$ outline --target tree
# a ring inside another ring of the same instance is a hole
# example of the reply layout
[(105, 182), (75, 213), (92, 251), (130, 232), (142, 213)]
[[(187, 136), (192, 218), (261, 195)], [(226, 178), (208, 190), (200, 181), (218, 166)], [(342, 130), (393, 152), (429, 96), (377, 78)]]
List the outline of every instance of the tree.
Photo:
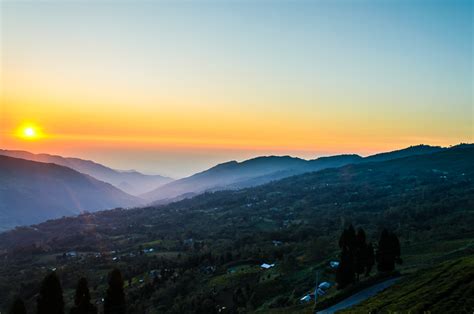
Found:
[(341, 289), (354, 282), (355, 276), (355, 264), (354, 258), (357, 244), (357, 240), (355, 231), (352, 225), (349, 225), (349, 227), (344, 229), (340, 237), (339, 242), (339, 246), (342, 251), (340, 257), (340, 263), (336, 273), (336, 281), (338, 284), (338, 288)]
[(90, 303), (90, 296), (87, 279), (83, 277), (78, 280), (78, 282), (75, 293), (75, 306), (71, 310), (71, 314), (97, 314), (97, 307)]
[(347, 228), (343, 230), (343, 232), (340, 237), (339, 242), (339, 246), (342, 250), (347, 249), (345, 250), (351, 251), (354, 249), (356, 242), (356, 233), (351, 223)]
[(64, 314), (64, 304), (61, 284), (57, 275), (56, 272), (52, 272), (43, 279), (41, 285), (39, 295), (37, 301), (37, 314)]
[(340, 289), (357, 280), (359, 280), (359, 276), (365, 273), (366, 277), (370, 272), (374, 264), (373, 249), (372, 244), (367, 244), (365, 231), (360, 227), (356, 233), (352, 225), (349, 225), (348, 228), (344, 229), (339, 240), (339, 245), (341, 249), (341, 260), (336, 275), (336, 280)]
[(353, 248), (354, 252), (354, 266), (357, 280), (359, 280), (359, 276), (365, 272), (367, 267), (368, 257), (368, 253), (366, 239), (365, 231), (361, 228), (359, 228), (356, 236), (355, 247)]
[(375, 263), (375, 257), (373, 245), (370, 242), (367, 247), (367, 260), (365, 276), (369, 276), (372, 269)]
[(386, 229), (384, 229), (381, 234), (379, 241), (378, 248), (376, 254), (377, 267), (379, 271), (383, 272), (387, 272), (395, 270), (395, 263), (401, 264), (402, 262), (400, 257), (401, 253), (400, 244), (398, 238), (394, 233), (390, 232)]
[(336, 276), (336, 281), (338, 285), (338, 289), (343, 289), (348, 285), (354, 282), (354, 275), (355, 275), (353, 258), (351, 254), (348, 249), (344, 248), (341, 254), (341, 257), (339, 265), (337, 269)]
[(121, 272), (117, 269), (113, 269), (109, 274), (108, 281), (109, 286), (107, 290), (104, 302), (104, 314), (122, 314), (126, 313), (126, 309), (125, 296), (123, 288), (123, 284), (124, 284)]
[(10, 309), (9, 314), (25, 314), (27, 313), (25, 305), (22, 299), (18, 297), (17, 297), (13, 303)]

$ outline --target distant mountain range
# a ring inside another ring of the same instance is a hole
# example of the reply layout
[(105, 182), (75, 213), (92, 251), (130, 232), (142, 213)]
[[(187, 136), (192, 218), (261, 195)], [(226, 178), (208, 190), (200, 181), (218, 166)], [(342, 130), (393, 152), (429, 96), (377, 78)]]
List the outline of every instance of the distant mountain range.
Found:
[(173, 179), (158, 175), (146, 175), (133, 170), (129, 171), (125, 171), (115, 170), (93, 161), (47, 154), (34, 154), (26, 151), (4, 150), (0, 150), (0, 155), (46, 163), (52, 163), (70, 168), (82, 173), (89, 175), (97, 179), (111, 184), (129, 194), (138, 195), (152, 190), (162, 185), (173, 181)]
[(232, 161), (220, 164), (207, 170), (182, 179), (171, 182), (139, 196), (156, 204), (163, 204), (190, 197), (208, 191), (212, 191), (228, 189), (236, 189), (254, 186), (266, 183), (302, 173), (317, 171), (328, 168), (336, 168), (349, 164), (384, 161), (409, 156), (438, 152), (447, 149), (442, 147), (423, 145), (418, 145), (395, 151), (373, 155), (364, 158), (358, 155), (339, 155), (328, 157), (323, 157), (312, 160), (307, 160), (286, 156), (275, 156), (259, 157), (241, 162)]
[[(277, 156), (259, 157), (241, 162), (232, 161), (220, 164), (207, 170), (176, 181), (160, 176), (150, 176), (135, 172), (121, 172), (91, 161), (44, 154), (34, 154), (22, 151), (0, 150), (0, 230), (22, 225), (35, 223), (62, 216), (75, 215), (83, 211), (92, 211), (117, 207), (127, 207), (150, 203), (159, 205), (171, 203), (209, 191), (240, 189), (265, 184), (295, 175), (353, 164), (384, 161), (417, 155), (435, 153), (447, 148), (419, 145), (396, 151), (374, 155), (364, 158), (358, 155), (341, 155), (305, 160), (288, 156)], [(132, 196), (121, 190), (137, 192), (154, 188), (155, 189), (138, 197)]]
[(136, 206), (142, 203), (140, 199), (130, 195), (109, 184), (69, 168), (55, 164), (39, 162), (5, 156), (0, 156), (0, 231), (16, 226), (37, 223), (50, 219), (65, 216), (75, 215), (85, 211), (92, 211), (122, 207)]

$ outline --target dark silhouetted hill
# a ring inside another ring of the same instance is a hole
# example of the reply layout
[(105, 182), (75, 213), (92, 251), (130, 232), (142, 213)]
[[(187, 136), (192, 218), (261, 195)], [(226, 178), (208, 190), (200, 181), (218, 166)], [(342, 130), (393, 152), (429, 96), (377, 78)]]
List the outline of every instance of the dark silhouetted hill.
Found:
[(286, 156), (269, 156), (259, 157), (241, 162), (232, 161), (220, 164), (207, 170), (188, 177), (171, 182), (141, 195), (144, 199), (154, 202), (154, 204), (162, 204), (174, 200), (184, 199), (183, 195), (194, 195), (209, 191), (213, 191), (229, 189), (237, 189), (255, 186), (278, 180), (295, 175), (330, 168), (335, 168), (351, 164), (385, 161), (405, 157), (432, 153), (444, 150), (447, 148), (424, 145), (418, 145), (395, 151), (378, 154), (364, 158), (358, 155), (339, 155), (327, 157), (322, 157), (312, 160), (307, 160)]
[(97, 179), (111, 184), (130, 194), (135, 195), (147, 192), (169, 182), (173, 181), (173, 179), (157, 175), (146, 175), (133, 170), (129, 171), (125, 171), (115, 170), (93, 161), (47, 154), (34, 154), (26, 151), (4, 150), (0, 150), (0, 155), (2, 155), (34, 161), (48, 163), (52, 163), (70, 168), (93, 177)]
[(0, 156), (0, 229), (5, 229), (20, 225), (26, 225), (40, 222), (49, 219), (78, 214), (85, 211), (91, 211), (107, 209), (118, 207), (128, 207), (140, 204), (140, 199), (125, 193), (110, 184), (103, 182), (69, 168), (50, 163), (43, 163), (4, 156)]
[(262, 184), (289, 176), (332, 167), (336, 167), (360, 161), (361, 157), (357, 155), (339, 155), (341, 156), (325, 157), (308, 161), (303, 159), (286, 156), (271, 156), (259, 157), (248, 160), (242, 162), (232, 161), (220, 164), (207, 170), (182, 179), (171, 182), (141, 196), (146, 199), (152, 201), (162, 201), (165, 199), (173, 199), (187, 193), (198, 194), (207, 191), (242, 188)]

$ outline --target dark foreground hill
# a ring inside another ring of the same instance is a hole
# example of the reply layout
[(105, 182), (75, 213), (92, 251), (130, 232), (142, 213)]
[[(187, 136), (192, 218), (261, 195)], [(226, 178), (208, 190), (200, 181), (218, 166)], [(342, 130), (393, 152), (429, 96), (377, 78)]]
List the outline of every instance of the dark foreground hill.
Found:
[(107, 183), (100, 181), (71, 169), (54, 164), (42, 163), (4, 156), (0, 156), (0, 229), (12, 228), (18, 225), (26, 225), (40, 222), (49, 219), (78, 214), (85, 211), (95, 211), (109, 208), (134, 206), (140, 203), (139, 199), (127, 194)]
[(0, 150), (0, 155), (46, 163), (52, 163), (70, 168), (82, 173), (89, 175), (99, 180), (109, 183), (130, 194), (136, 195), (147, 192), (171, 181), (173, 179), (157, 175), (146, 175), (133, 170), (129, 171), (125, 171), (115, 170), (93, 161), (47, 154), (34, 154), (26, 151)]

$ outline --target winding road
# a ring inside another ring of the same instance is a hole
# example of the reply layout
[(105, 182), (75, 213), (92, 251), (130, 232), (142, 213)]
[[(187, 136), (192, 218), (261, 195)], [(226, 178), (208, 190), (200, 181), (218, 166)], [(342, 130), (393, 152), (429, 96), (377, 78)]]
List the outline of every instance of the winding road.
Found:
[(389, 279), (383, 282), (376, 284), (357, 293), (326, 309), (316, 312), (316, 314), (331, 314), (343, 309), (345, 309), (354, 305), (358, 304), (363, 301), (375, 295), (381, 291), (389, 287), (398, 281), (400, 277)]

